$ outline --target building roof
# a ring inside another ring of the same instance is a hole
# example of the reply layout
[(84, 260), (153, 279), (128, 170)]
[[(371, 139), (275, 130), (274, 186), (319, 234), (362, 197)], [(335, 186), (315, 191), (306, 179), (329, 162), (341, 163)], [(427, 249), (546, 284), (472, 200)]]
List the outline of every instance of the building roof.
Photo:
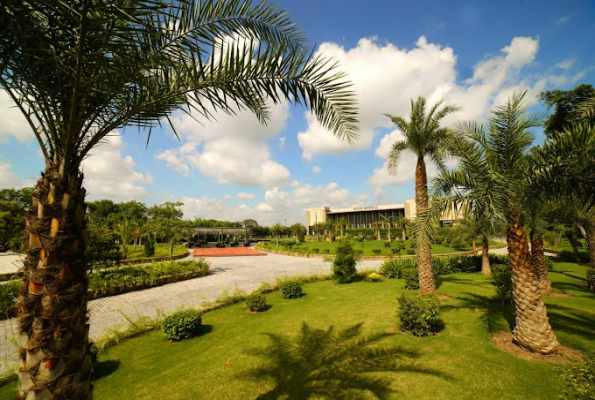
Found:
[(390, 205), (368, 206), (363, 206), (347, 208), (339, 209), (332, 209), (326, 214), (347, 213), (351, 212), (372, 211), (378, 211), (389, 210), (402, 209), (406, 208), (404, 204), (392, 204)]

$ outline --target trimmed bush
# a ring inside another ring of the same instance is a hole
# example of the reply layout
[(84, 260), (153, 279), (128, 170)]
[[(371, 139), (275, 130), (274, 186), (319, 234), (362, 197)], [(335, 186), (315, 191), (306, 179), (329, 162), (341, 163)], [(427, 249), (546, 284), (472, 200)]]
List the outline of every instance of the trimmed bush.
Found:
[(377, 256), (379, 256), (381, 254), (381, 250), (379, 249), (372, 249), (372, 253)]
[(297, 298), (301, 297), (302, 293), (302, 285), (299, 281), (295, 280), (287, 280), (280, 283), (280, 288), (281, 294), (284, 299), (290, 299)]
[(353, 240), (359, 242), (363, 242), (364, 240), (364, 236), (355, 236), (354, 235)]
[(390, 260), (383, 263), (380, 269), (380, 273), (388, 278), (398, 279), (402, 279), (402, 274), (405, 269), (417, 269), (417, 260), (410, 258), (405, 258), (403, 259)]
[(146, 258), (147, 258), (151, 257), (155, 255), (155, 241), (149, 238), (145, 241), (144, 246), (144, 254)]
[(323, 249), (322, 252), (324, 254), (330, 254), (330, 249)]
[(311, 251), (316, 254), (318, 254), (320, 251), (320, 249), (316, 248), (312, 248)]
[(167, 338), (173, 341), (178, 341), (191, 338), (198, 335), (201, 329), (202, 315), (200, 311), (191, 309), (177, 312), (170, 315), (165, 318), (162, 323), (162, 329)]
[(587, 277), (586, 275), (587, 281), (587, 288), (590, 290), (595, 290), (595, 271), (592, 270), (587, 272)]
[(407, 249), (406, 253), (408, 254), (406, 255), (415, 255), (415, 250), (413, 249)]
[(403, 278), (405, 281), (405, 288), (408, 290), (412, 290), (419, 289), (419, 279), (418, 270), (416, 269), (405, 269), (402, 274)]
[(398, 249), (392, 248), (391, 251), (393, 255), (400, 255), (400, 250)]
[(261, 312), (266, 310), (266, 296), (263, 294), (250, 294), (246, 300), (246, 305), (249, 310), (255, 312)]
[(492, 277), (493, 283), (496, 287), (496, 291), (498, 295), (501, 300), (503, 307), (506, 298), (512, 298), (512, 271), (510, 265), (497, 264), (491, 265), (492, 273)]
[(358, 257), (362, 257), (364, 254), (363, 250), (359, 249), (357, 249), (356, 251), (355, 249), (355, 253)]
[(434, 295), (420, 295), (408, 296), (402, 295), (398, 300), (400, 309), (398, 315), (402, 329), (416, 336), (427, 336), (440, 330), (443, 326), (443, 322), (440, 317), (440, 306), (438, 298)]
[(372, 282), (378, 282), (383, 280), (383, 276), (375, 272), (372, 272), (366, 275), (366, 280)]
[(590, 400), (595, 399), (595, 360), (590, 360), (580, 363), (575, 363), (569, 368), (563, 372), (562, 377), (566, 383), (567, 386), (564, 398), (576, 400)]
[(358, 260), (353, 247), (349, 241), (341, 241), (337, 247), (337, 254), (333, 263), (333, 270), (334, 278), (340, 283), (350, 283), (357, 274), (356, 269), (356, 265)]
[(387, 241), (385, 242), (384, 243), (384, 247), (389, 248), (391, 247), (391, 242)]

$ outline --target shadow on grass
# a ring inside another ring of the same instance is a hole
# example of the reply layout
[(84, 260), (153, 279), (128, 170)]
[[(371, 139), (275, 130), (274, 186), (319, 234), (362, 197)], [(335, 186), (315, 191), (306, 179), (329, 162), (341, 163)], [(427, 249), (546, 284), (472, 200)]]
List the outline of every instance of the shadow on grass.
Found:
[(98, 362), (93, 366), (93, 372), (92, 379), (97, 380), (110, 375), (118, 370), (121, 364), (120, 360), (108, 360), (104, 361)]
[(311, 396), (336, 399), (343, 398), (360, 398), (366, 394), (371, 394), (382, 400), (391, 397), (395, 392), (390, 386), (394, 380), (378, 375), (385, 372), (414, 372), (433, 375), (448, 379), (453, 379), (441, 371), (405, 363), (402, 359), (415, 359), (421, 356), (419, 350), (396, 347), (382, 347), (377, 344), (385, 338), (394, 335), (387, 333), (378, 333), (363, 337), (361, 323), (337, 332), (331, 325), (327, 330), (311, 328), (304, 322), (300, 332), (294, 337), (289, 335), (265, 333), (270, 343), (264, 347), (248, 350), (247, 354), (263, 358), (263, 363), (247, 371), (242, 371), (237, 377), (257, 380), (272, 379), (275, 387), (256, 398), (265, 400), (281, 398), (294, 399), (305, 399)]
[(435, 281), (437, 289), (445, 282), (449, 283), (467, 285), (476, 286), (485, 284), (482, 282), (473, 281), (468, 279), (462, 279), (457, 277), (458, 274), (451, 274), (447, 275), (440, 275), (435, 277)]
[(595, 336), (595, 317), (594, 313), (589, 313), (581, 314), (577, 313), (578, 310), (566, 307), (556, 304), (548, 304), (547, 307), (549, 319), (553, 329), (582, 337), (587, 340), (592, 340)]
[(213, 325), (206, 324), (202, 324), (204, 325), (201, 325), (201, 329), (199, 334), (196, 336), (199, 337), (208, 334), (212, 332), (214, 328)]
[(457, 297), (455, 303), (441, 306), (443, 311), (447, 311), (461, 309), (467, 309), (473, 311), (477, 311), (481, 313), (480, 320), (484, 325), (488, 333), (495, 333), (502, 330), (512, 330), (515, 324), (515, 311), (508, 301), (502, 307), (501, 300), (495, 297), (483, 296), (471, 293), (465, 293), (465, 295)]

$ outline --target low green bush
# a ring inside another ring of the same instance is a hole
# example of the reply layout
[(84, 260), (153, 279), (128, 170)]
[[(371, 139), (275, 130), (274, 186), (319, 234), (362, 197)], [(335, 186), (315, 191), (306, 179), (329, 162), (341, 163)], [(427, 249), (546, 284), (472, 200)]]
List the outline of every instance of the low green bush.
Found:
[(403, 278), (405, 281), (405, 288), (408, 290), (412, 290), (419, 289), (419, 279), (418, 270), (416, 269), (405, 269), (402, 274)]
[(301, 297), (302, 293), (302, 285), (300, 281), (294, 280), (287, 280), (280, 283), (280, 288), (281, 294), (284, 299), (290, 299), (297, 298)]
[(314, 254), (318, 254), (320, 251), (320, 249), (316, 248), (312, 248), (311, 250)]
[(576, 400), (591, 400), (595, 399), (595, 360), (592, 359), (581, 363), (575, 363), (570, 367), (562, 372), (562, 377), (566, 384), (566, 389), (564, 398)]
[(372, 253), (377, 256), (379, 256), (381, 254), (381, 250), (379, 249), (372, 249)]
[(391, 242), (387, 241), (385, 242), (384, 243), (384, 247), (389, 248), (391, 247)]
[(443, 322), (440, 317), (440, 306), (438, 298), (434, 295), (421, 295), (407, 296), (403, 295), (398, 299), (399, 305), (399, 309), (398, 316), (401, 328), (406, 331), (416, 336), (427, 336), (440, 330), (443, 326)]
[(586, 275), (587, 283), (587, 288), (590, 290), (595, 290), (595, 271), (592, 270), (587, 272), (587, 277)]
[(353, 240), (359, 242), (363, 242), (364, 240), (364, 236), (360, 236), (362, 235), (358, 236), (354, 236), (353, 239)]
[(146, 258), (153, 257), (155, 254), (155, 242), (153, 239), (149, 238), (144, 242), (144, 254)]
[(330, 254), (330, 249), (323, 249), (322, 252), (324, 254)]
[(201, 329), (202, 317), (201, 311), (189, 309), (191, 310), (185, 310), (173, 313), (165, 318), (162, 323), (162, 329), (167, 338), (173, 341), (178, 341), (191, 338), (198, 335)]
[(407, 255), (414, 255), (416, 254), (414, 249), (407, 249), (406, 251)]
[(20, 284), (20, 280), (13, 280), (4, 284), (0, 284), (0, 319), (10, 318), (16, 315), (15, 302), (18, 295), (18, 291)]
[(357, 249), (356, 248), (355, 253), (358, 257), (362, 257), (364, 254), (363, 250), (359, 249)]
[(89, 343), (89, 352), (91, 356), (92, 363), (93, 365), (97, 364), (99, 352), (100, 352), (99, 347), (95, 344), (93, 340), (90, 340)]
[(333, 262), (333, 270), (334, 278), (340, 283), (350, 283), (357, 274), (356, 267), (358, 260), (353, 247), (349, 241), (341, 241), (337, 247), (337, 254)]
[(400, 250), (398, 249), (392, 248), (391, 251), (393, 255), (400, 255)]
[(370, 282), (379, 282), (383, 280), (383, 278), (381, 274), (375, 272), (371, 272), (366, 275), (366, 280)]
[(492, 272), (492, 279), (493, 283), (496, 287), (496, 291), (498, 295), (501, 300), (503, 306), (506, 299), (512, 297), (512, 271), (510, 265), (499, 264), (495, 264), (491, 266)]
[(246, 305), (249, 310), (255, 312), (261, 312), (266, 310), (266, 296), (263, 294), (250, 294), (246, 300)]
[(395, 279), (402, 279), (402, 274), (405, 269), (417, 269), (417, 260), (413, 258), (403, 258), (399, 259), (389, 260), (383, 263), (380, 269), (381, 274), (388, 278)]

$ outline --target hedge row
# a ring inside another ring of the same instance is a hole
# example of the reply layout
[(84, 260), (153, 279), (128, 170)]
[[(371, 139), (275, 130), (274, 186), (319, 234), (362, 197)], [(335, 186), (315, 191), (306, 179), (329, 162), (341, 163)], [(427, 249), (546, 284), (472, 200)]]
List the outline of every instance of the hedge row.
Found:
[[(435, 276), (464, 272), (476, 272), (481, 271), (482, 256), (453, 256), (451, 257), (432, 257), (432, 264)], [(385, 276), (389, 278), (394, 278), (401, 279), (405, 270), (417, 269), (417, 258), (407, 258), (405, 259), (395, 259), (386, 261), (381, 267), (380, 272)], [(490, 264), (509, 264), (508, 256), (490, 255)]]
[[(176, 262), (172, 261), (107, 269), (93, 272), (89, 277), (89, 287), (88, 292), (90, 300), (163, 285), (169, 283), (177, 282), (207, 275), (209, 271), (209, 264), (201, 259), (197, 260)], [(0, 319), (9, 318), (15, 316), (14, 301), (18, 295), (19, 279), (0, 286)]]

